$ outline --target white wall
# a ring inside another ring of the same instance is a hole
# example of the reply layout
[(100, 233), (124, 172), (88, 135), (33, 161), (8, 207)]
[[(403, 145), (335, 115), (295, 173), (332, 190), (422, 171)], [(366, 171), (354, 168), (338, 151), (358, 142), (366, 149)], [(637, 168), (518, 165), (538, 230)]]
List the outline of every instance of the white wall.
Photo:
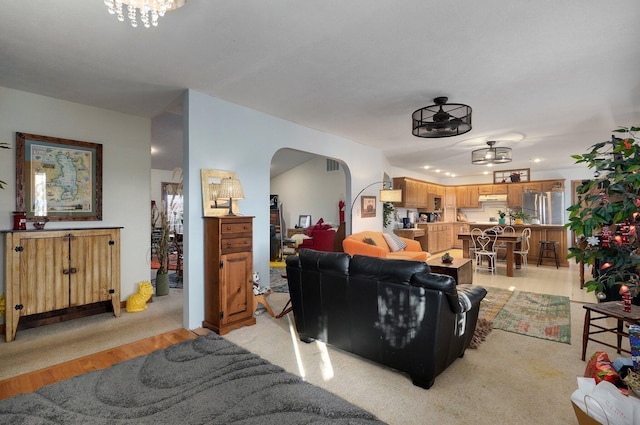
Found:
[[(185, 296), (189, 307), (185, 311), (185, 322), (189, 328), (200, 327), (204, 316), (203, 231), (200, 168), (235, 171), (243, 186), (245, 199), (238, 202), (241, 214), (255, 216), (254, 225), (254, 269), (264, 276), (269, 276), (269, 229), (270, 161), (276, 151), (282, 148), (292, 148), (342, 160), (347, 165), (347, 199), (372, 182), (379, 181), (386, 163), (381, 151), (335, 136), (317, 131), (194, 91), (189, 89), (185, 97), (185, 142), (184, 146), (185, 170), (185, 277), (186, 281)], [(355, 217), (353, 225), (354, 231), (382, 228), (382, 211), (379, 207), (377, 220)], [(373, 187), (367, 194), (377, 195), (378, 188)]]
[[(46, 228), (53, 229), (62, 228), (123, 227), (121, 234), (122, 269), (121, 280), (121, 296), (123, 301), (136, 291), (138, 282), (149, 279), (149, 267), (150, 143), (150, 120), (28, 93), (0, 87), (0, 140), (11, 144), (12, 150), (0, 150), (0, 179), (8, 183), (5, 190), (0, 190), (0, 230), (12, 229), (12, 213), (15, 209), (15, 132), (21, 132), (103, 144), (103, 221), (83, 221), (49, 222)], [(0, 265), (4, 271), (4, 243), (0, 248)], [(0, 294), (5, 292), (4, 272), (0, 278)]]
[(337, 171), (326, 171), (326, 157), (317, 157), (271, 179), (270, 185), (272, 194), (278, 194), (283, 207), (283, 217), (287, 227), (292, 228), (298, 224), (299, 215), (312, 215), (312, 225), (321, 218), (326, 222), (339, 225), (338, 201), (345, 200), (346, 178), (342, 165)]

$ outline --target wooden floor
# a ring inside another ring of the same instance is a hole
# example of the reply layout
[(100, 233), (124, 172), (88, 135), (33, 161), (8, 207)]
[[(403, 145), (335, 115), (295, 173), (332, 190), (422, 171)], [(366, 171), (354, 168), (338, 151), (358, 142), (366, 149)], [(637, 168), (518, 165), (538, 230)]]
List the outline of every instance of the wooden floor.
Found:
[(128, 359), (147, 354), (185, 340), (197, 338), (197, 333), (184, 329), (175, 330), (91, 355), (4, 380), (0, 382), (0, 400), (8, 398), (23, 393), (31, 392), (43, 386), (73, 377), (91, 371), (107, 368), (114, 364)]

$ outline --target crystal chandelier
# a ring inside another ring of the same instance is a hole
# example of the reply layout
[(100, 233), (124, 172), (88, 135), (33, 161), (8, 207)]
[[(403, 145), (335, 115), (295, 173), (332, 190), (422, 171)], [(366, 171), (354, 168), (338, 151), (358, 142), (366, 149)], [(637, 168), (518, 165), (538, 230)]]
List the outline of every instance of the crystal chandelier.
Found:
[(117, 15), (117, 19), (122, 22), (125, 18), (124, 9), (125, 4), (127, 8), (127, 15), (133, 28), (138, 27), (138, 10), (139, 12), (139, 18), (145, 28), (158, 25), (159, 17), (164, 16), (166, 11), (174, 10), (184, 5), (187, 0), (103, 0), (108, 9), (108, 13)]

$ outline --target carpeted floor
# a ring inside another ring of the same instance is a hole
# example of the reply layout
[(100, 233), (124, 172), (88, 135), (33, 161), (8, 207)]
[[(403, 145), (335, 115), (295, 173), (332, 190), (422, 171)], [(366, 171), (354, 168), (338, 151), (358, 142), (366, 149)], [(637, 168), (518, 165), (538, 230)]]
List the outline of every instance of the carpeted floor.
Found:
[(375, 416), (335, 395), (309, 383), (213, 333), (176, 344), (166, 349), (119, 363), (107, 369), (91, 372), (44, 387), (32, 393), (23, 394), (0, 402), (0, 424), (33, 423), (86, 424), (232, 424), (259, 425), (338, 424), (383, 424)]
[(481, 305), (480, 317), (492, 322), (492, 328), (548, 340), (570, 344), (571, 338), (570, 302), (568, 297), (535, 293), (522, 291), (511, 291), (497, 288), (485, 287), (488, 293)]

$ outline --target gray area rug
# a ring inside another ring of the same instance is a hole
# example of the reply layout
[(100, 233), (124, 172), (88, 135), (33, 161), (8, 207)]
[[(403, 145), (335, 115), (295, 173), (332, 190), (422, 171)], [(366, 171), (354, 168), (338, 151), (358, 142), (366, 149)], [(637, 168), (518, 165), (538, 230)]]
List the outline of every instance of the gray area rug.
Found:
[(214, 334), (210, 334), (117, 364), (107, 369), (92, 372), (44, 387), (32, 393), (19, 395), (0, 402), (0, 424), (221, 424), (264, 425), (305, 424), (384, 424), (371, 414), (324, 390), (310, 384), (257, 356)]
[[(170, 288), (183, 289), (183, 279), (178, 275), (180, 274), (173, 272), (175, 273), (169, 273), (169, 286)], [(155, 278), (151, 280), (151, 285), (155, 288), (156, 283), (156, 279)]]
[(282, 276), (286, 274), (286, 268), (270, 268), (270, 286), (273, 292), (277, 292), (288, 293), (289, 291), (287, 278)]

